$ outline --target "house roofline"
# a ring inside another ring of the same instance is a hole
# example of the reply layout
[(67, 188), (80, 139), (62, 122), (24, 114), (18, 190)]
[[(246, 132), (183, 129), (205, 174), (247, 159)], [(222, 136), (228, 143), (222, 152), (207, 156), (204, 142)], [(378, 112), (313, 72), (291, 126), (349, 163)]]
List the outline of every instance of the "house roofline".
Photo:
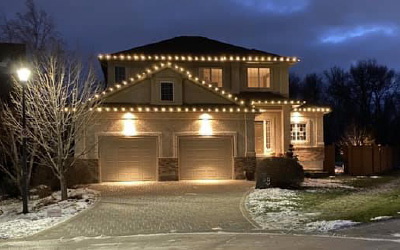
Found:
[(122, 53), (112, 54), (102, 53), (98, 55), (99, 62), (116, 61), (161, 61), (168, 62), (166, 61), (185, 62), (239, 62), (273, 62), (295, 64), (301, 60), (297, 57), (283, 56), (268, 56), (260, 54), (261, 55), (248, 55), (246, 56), (237, 54), (225, 55), (202, 55), (180, 54), (169, 55), (161, 54), (140, 54)]
[[(98, 107), (91, 110), (99, 112), (122, 112), (145, 113), (152, 113), (156, 112), (161, 113), (175, 113), (179, 112), (186, 113), (202, 113), (206, 112), (211, 113), (260, 113), (259, 109), (248, 107), (243, 107), (228, 105), (190, 105), (156, 105), (142, 104), (144, 105), (136, 104), (102, 104)], [(67, 108), (64, 112), (68, 112), (71, 110)]]

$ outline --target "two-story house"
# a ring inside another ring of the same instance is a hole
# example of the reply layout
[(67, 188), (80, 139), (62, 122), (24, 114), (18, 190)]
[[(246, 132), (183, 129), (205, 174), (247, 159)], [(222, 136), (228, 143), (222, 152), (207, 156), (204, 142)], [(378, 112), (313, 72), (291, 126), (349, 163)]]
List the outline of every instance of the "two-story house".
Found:
[(95, 144), (94, 150), (85, 155), (86, 159), (98, 160), (100, 181), (165, 180), (243, 179), (245, 170), (254, 170), (257, 157), (281, 156), (292, 143), (305, 169), (321, 170), (324, 157), (323, 122), (323, 115), (329, 112), (329, 108), (311, 106), (299, 100), (289, 100), (289, 68), (300, 61), (294, 57), (286, 57), (258, 50), (249, 49), (198, 36), (182, 36), (110, 54), (100, 54), (99, 58), (107, 83), (107, 88), (100, 96), (103, 105), (96, 110), (101, 114), (91, 128), (86, 131), (86, 146)]

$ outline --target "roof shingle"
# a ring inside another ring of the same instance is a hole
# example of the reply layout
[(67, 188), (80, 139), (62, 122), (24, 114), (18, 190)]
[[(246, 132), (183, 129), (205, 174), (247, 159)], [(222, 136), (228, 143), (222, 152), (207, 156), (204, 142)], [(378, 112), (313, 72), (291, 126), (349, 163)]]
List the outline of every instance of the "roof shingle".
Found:
[(247, 56), (255, 55), (274, 56), (279, 56), (279, 55), (259, 50), (246, 48), (229, 44), (215, 40), (200, 36), (180, 36), (154, 43), (149, 44), (142, 46), (137, 47), (127, 50), (116, 52), (112, 55), (133, 53), (144, 54), (160, 54), (203, 55), (219, 55), (223, 54), (230, 55), (230, 54)]

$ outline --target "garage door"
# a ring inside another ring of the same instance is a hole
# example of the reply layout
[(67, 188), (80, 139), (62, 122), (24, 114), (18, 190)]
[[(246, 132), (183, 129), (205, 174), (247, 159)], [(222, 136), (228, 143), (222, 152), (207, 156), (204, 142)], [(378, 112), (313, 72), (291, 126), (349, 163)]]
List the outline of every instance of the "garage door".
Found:
[(216, 179), (232, 179), (232, 139), (229, 137), (213, 137), (209, 138), (181, 138), (179, 141), (179, 155), (180, 179), (185, 180)]
[(156, 138), (151, 137), (143, 138), (133, 138), (111, 137), (102, 137), (99, 142), (100, 158), (101, 178), (103, 182), (108, 181), (127, 181), (150, 180), (156, 180), (157, 143)]

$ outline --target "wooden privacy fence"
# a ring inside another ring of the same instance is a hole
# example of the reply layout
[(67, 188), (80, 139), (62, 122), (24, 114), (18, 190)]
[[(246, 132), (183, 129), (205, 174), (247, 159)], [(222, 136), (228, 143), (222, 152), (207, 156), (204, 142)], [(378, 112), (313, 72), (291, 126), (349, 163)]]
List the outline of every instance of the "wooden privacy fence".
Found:
[(334, 175), (335, 173), (335, 146), (333, 145), (327, 145), (324, 147), (325, 155), (324, 153), (323, 171), (331, 175)]
[(343, 148), (343, 158), (345, 166), (345, 173), (352, 175), (365, 175), (380, 174), (390, 170), (399, 165), (399, 148), (392, 148), (388, 146), (370, 145), (372, 146), (347, 146)]

